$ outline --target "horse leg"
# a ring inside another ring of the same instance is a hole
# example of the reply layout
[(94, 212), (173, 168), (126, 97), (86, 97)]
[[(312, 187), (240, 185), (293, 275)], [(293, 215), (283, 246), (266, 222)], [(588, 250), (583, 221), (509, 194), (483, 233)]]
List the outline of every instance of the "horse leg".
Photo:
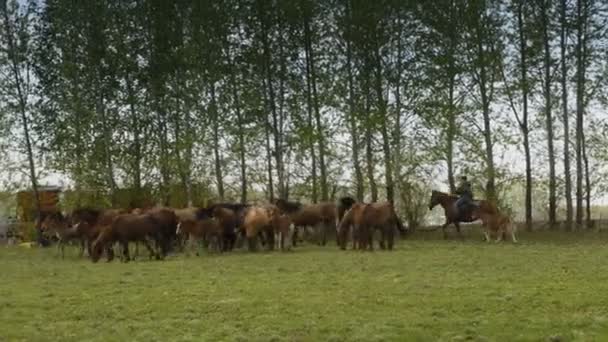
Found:
[(442, 229), (444, 241), (445, 240), (448, 238), (446, 229), (449, 224), (451, 223), (450, 221), (446, 221), (446, 224), (445, 222), (443, 226), (442, 224)]
[(107, 262), (111, 262), (114, 258), (115, 257), (114, 252), (113, 244), (111, 244), (106, 248)]
[(486, 229), (484, 229), (484, 238), (486, 242), (490, 242), (490, 236), (489, 231), (486, 227)]
[(395, 231), (393, 227), (391, 226), (386, 228), (386, 233), (388, 246), (388, 250), (391, 251), (393, 250), (394, 244), (394, 239)]
[(123, 254), (123, 262), (127, 263), (128, 262), (130, 261), (129, 250), (128, 241), (121, 241), (120, 243), (122, 248)]
[(456, 228), (458, 235), (460, 239), (464, 239), (464, 238), (461, 232), (460, 224), (457, 220), (455, 223), (454, 221), (454, 224)]
[(85, 246), (85, 239), (80, 239), (80, 245), (79, 258), (82, 258), (84, 254)]
[[(385, 231), (385, 229), (381, 229), (380, 231), (381, 237), (380, 235), (379, 245), (382, 250), (386, 250), (386, 246), (385, 242), (387, 239), (387, 235)], [(373, 245), (373, 240), (372, 243)], [(373, 234), (372, 235), (373, 237)]]

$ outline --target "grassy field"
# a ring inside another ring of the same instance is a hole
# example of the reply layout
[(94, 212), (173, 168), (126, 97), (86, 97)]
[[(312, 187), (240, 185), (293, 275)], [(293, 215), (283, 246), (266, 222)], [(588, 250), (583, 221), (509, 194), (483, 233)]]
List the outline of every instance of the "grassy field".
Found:
[(608, 233), (544, 233), (522, 234), (518, 245), (481, 243), (480, 235), (469, 232), (463, 241), (442, 241), (437, 233), (420, 233), (399, 244), (396, 251), (365, 253), (307, 246), (290, 253), (236, 253), (222, 256), (206, 255), (199, 257), (174, 256), (163, 262), (142, 260), (126, 264), (101, 262), (97, 264), (78, 258), (73, 248), (65, 260), (55, 257), (55, 249), (0, 248), (0, 340), (105, 341), (139, 340), (144, 341), (190, 340), (195, 341), (382, 341), (387, 340), (412, 341), (443, 340), (535, 341), (608, 340)]

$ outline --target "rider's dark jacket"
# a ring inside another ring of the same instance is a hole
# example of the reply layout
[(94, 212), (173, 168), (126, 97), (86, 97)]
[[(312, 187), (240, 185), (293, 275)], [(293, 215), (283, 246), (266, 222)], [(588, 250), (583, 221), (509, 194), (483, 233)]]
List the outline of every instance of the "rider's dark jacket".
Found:
[(456, 188), (455, 193), (463, 198), (465, 198), (472, 201), (473, 195), (470, 182), (466, 181), (464, 181)]

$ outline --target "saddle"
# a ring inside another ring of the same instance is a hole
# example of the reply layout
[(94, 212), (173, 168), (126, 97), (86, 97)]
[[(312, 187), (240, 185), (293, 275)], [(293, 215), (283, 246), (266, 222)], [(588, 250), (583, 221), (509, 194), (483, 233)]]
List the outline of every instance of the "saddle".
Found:
[(462, 198), (457, 201), (454, 204), (455, 209), (458, 214), (459, 221), (464, 222), (471, 222), (475, 220), (475, 219), (472, 215), (474, 209), (479, 208), (480, 202), (475, 200), (469, 199), (464, 199)]

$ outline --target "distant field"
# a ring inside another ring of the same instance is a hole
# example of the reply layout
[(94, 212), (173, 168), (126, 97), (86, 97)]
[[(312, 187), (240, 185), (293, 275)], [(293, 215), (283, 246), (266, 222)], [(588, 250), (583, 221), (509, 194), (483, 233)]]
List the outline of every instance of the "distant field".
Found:
[(166, 341), (170, 340), (215, 341), (278, 341), (483, 340), (509, 341), (522, 340), (608, 340), (608, 233), (537, 233), (520, 235), (520, 245), (482, 243), (480, 234), (467, 231), (464, 240), (441, 241), (438, 233), (418, 233), (411, 239), (400, 242), (396, 251), (366, 253), (338, 250), (334, 246), (323, 248), (308, 245), (290, 253), (237, 253), (221, 256), (174, 256), (163, 262), (143, 260), (125, 264), (119, 262), (94, 264), (87, 260), (77, 258), (75, 249), (70, 250), (65, 260), (56, 257), (54, 249), (30, 249), (15, 247), (0, 247), (0, 340), (55, 341)]

